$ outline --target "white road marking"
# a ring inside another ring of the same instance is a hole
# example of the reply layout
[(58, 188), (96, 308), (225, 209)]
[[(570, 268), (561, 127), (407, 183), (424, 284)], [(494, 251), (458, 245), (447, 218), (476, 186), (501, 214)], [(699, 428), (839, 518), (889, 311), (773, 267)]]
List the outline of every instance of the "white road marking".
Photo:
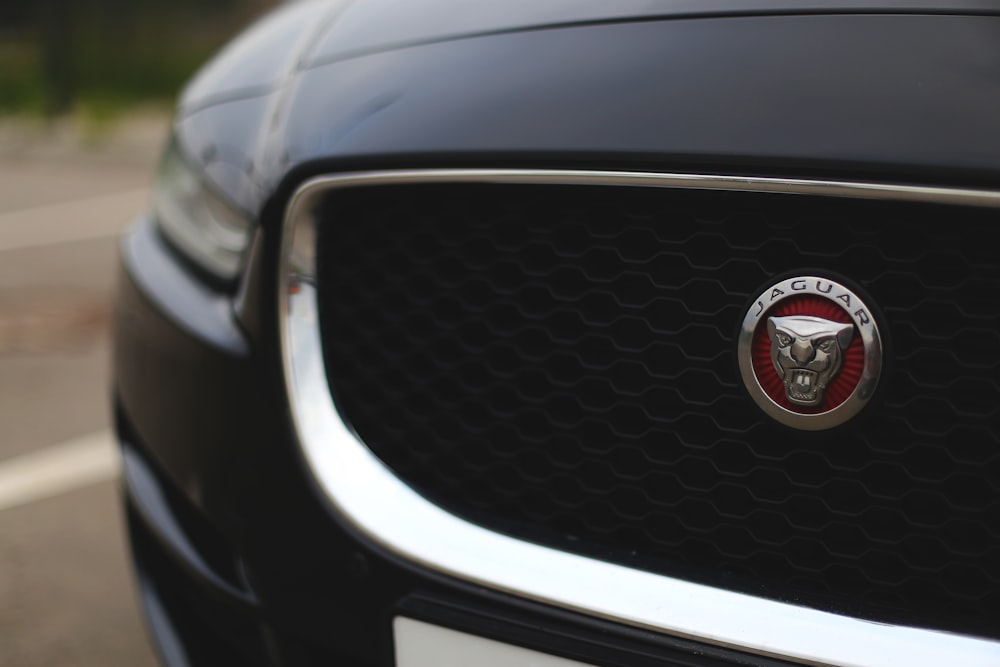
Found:
[(118, 452), (112, 432), (102, 431), (6, 460), (0, 460), (0, 511), (44, 499), (115, 478), (119, 474), (120, 464)]
[(148, 187), (125, 192), (4, 213), (0, 214), (0, 251), (21, 249), (61, 243), (112, 237), (122, 233), (126, 225), (149, 205), (151, 195)]

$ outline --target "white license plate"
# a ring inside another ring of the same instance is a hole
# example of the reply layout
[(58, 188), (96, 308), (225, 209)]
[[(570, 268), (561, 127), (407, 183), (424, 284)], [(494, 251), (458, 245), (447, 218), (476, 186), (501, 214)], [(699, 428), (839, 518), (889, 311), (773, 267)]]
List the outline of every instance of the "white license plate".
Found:
[(594, 667), (585, 663), (570, 660), (430, 624), (404, 617), (396, 617), (393, 621), (396, 667), (440, 667), (453, 665), (463, 667)]

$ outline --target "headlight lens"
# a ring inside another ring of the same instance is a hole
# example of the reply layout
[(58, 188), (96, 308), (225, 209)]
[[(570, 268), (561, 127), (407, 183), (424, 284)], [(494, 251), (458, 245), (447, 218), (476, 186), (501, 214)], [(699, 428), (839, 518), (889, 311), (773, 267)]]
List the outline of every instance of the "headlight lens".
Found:
[(223, 280), (231, 280), (239, 273), (251, 235), (251, 225), (246, 216), (213, 192), (193, 166), (182, 156), (176, 142), (172, 141), (161, 160), (153, 200), (154, 210), (160, 227), (166, 237), (200, 267)]

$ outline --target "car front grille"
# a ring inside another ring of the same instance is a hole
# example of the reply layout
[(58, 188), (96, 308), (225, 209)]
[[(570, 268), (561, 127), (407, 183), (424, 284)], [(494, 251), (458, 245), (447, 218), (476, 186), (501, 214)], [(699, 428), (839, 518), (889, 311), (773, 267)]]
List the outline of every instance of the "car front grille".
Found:
[[(867, 618), (1000, 637), (1000, 317), (1000, 251), (996, 211), (955, 206), (774, 194), (599, 186), (429, 184), (348, 189), (328, 195), (320, 206), (317, 244), (320, 321), (329, 385), (342, 415), (371, 450), (401, 478), (442, 508), (493, 530), (578, 553), (684, 579)], [(886, 365), (876, 397), (855, 421), (829, 432), (799, 432), (780, 426), (761, 413), (743, 388), (736, 362), (736, 336), (751, 299), (776, 276), (790, 272), (838, 275), (860, 286), (877, 309), (886, 348)]]

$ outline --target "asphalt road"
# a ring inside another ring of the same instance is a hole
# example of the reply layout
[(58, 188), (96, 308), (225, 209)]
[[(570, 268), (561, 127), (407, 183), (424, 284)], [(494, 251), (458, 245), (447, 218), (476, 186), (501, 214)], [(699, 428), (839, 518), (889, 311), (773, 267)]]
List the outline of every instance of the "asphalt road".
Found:
[(118, 497), (117, 463), (110, 436), (109, 379), (109, 317), (115, 278), (118, 235), (148, 201), (154, 156), (163, 137), (165, 121), (152, 118), (122, 139), (86, 148), (66, 136), (10, 142), (16, 131), (0, 132), (0, 663), (3, 667), (116, 666), (142, 667), (156, 665), (135, 598)]

